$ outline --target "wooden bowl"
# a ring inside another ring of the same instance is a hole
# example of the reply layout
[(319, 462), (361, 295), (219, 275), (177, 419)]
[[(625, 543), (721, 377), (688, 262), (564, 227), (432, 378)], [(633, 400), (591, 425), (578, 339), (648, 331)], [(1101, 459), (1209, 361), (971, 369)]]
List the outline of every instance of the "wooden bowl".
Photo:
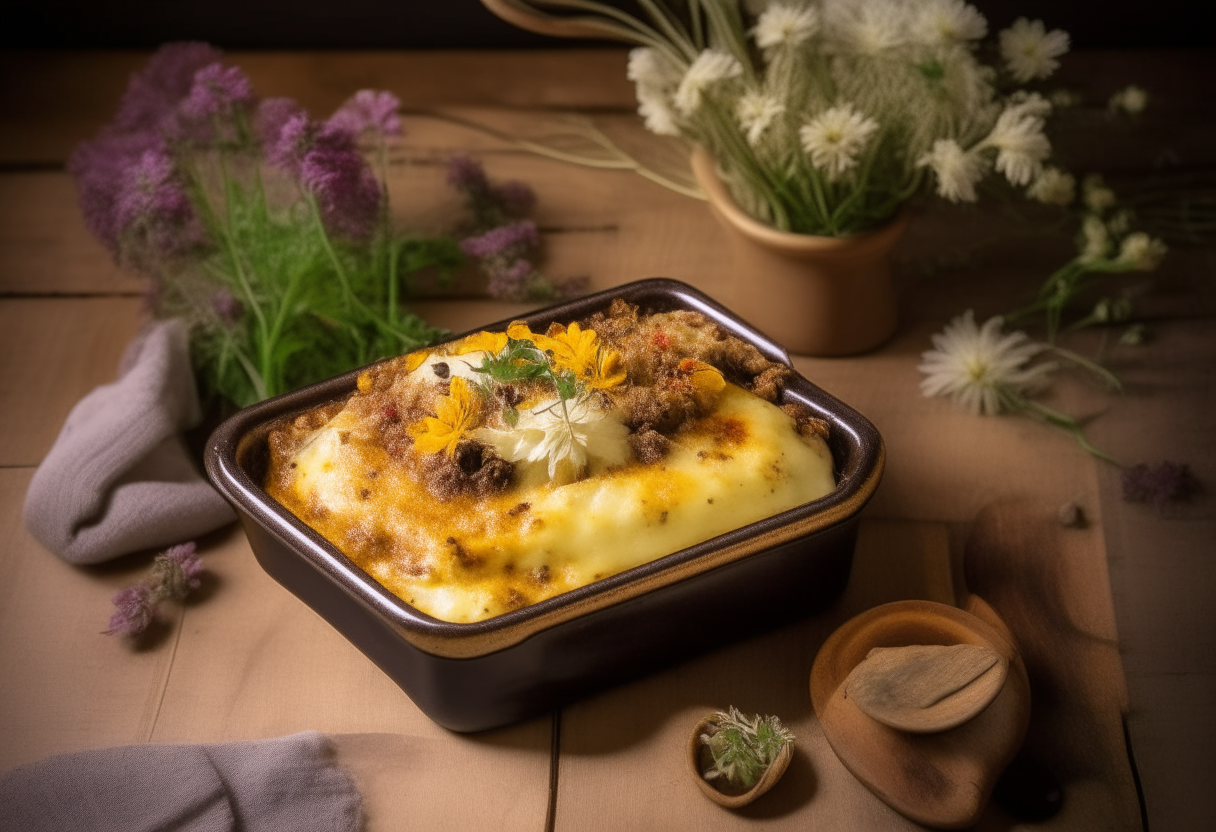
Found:
[(712, 781), (707, 781), (703, 775), (710, 762), (709, 749), (701, 742), (700, 737), (709, 727), (712, 721), (710, 716), (698, 722), (688, 740), (687, 759), (690, 771), (702, 792), (713, 801), (727, 808), (736, 809), (749, 804), (771, 789), (780, 779), (788, 767), (792, 757), (792, 742), (786, 744), (777, 757), (752, 788), (741, 792), (722, 791), (717, 788)]
[[(1026, 672), (1011, 635), (992, 608), (973, 595), (966, 611), (929, 601), (902, 601), (875, 607), (848, 621), (829, 637), (816, 656), (810, 679), (811, 700), (827, 740), (843, 764), (878, 797), (906, 817), (929, 826), (951, 829), (969, 827), (978, 820), (1002, 771), (1013, 760), (1024, 739), (1029, 724), (1030, 694)], [(994, 649), (1008, 665), (1003, 684), (988, 706), (962, 724), (935, 733), (908, 733), (872, 719), (845, 695), (845, 680), (874, 647), (974, 644)]]

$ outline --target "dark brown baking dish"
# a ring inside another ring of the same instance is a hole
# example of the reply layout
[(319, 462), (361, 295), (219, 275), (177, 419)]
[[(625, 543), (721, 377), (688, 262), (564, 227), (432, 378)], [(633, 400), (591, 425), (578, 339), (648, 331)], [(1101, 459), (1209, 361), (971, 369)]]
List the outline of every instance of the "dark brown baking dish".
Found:
[[(829, 423), (838, 487), (825, 497), (567, 593), (480, 622), (463, 624), (441, 621), (416, 610), (391, 593), (265, 493), (261, 487), (267, 461), (266, 437), (273, 422), (352, 393), (359, 371), (352, 372), (244, 409), (222, 424), (209, 439), (205, 464), (212, 481), (238, 511), (254, 552), (263, 569), (332, 624), (395, 681), (431, 719), (458, 732), (487, 729), (543, 713), (590, 692), (676, 662), (694, 654), (820, 610), (841, 594), (849, 576), (859, 511), (877, 487), (885, 460), (882, 440), (870, 421), (795, 373), (783, 389), (783, 400), (805, 403)], [(534, 312), (523, 319), (535, 330), (543, 331), (550, 322), (580, 320), (621, 298), (648, 311), (691, 309), (702, 313), (732, 334), (756, 346), (768, 359), (790, 364), (783, 349), (699, 291), (676, 281), (652, 278)], [(481, 329), (505, 330), (505, 320)]]

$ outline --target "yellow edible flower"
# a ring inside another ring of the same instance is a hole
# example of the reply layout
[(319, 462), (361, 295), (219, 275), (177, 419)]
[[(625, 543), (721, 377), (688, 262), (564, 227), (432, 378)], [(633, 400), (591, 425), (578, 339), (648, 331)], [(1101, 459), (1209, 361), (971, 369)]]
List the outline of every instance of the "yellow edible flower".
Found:
[(691, 384), (693, 389), (693, 396), (702, 407), (707, 407), (713, 403), (725, 387), (725, 380), (720, 370), (710, 364), (686, 357), (678, 366), (678, 371), (685, 376)]
[(524, 323), (513, 323), (507, 332), (510, 337), (517, 340), (529, 339), (536, 347), (550, 356), (555, 369), (559, 371), (570, 370), (578, 380), (592, 388), (609, 388), (625, 381), (626, 374), (622, 358), (616, 350), (601, 348), (596, 331), (589, 329), (583, 330), (576, 321), (567, 327), (556, 326), (552, 336), (533, 333)]
[(453, 354), (458, 356), (477, 351), (483, 351), (492, 356), (497, 356), (507, 345), (508, 335), (504, 333), (495, 333), (482, 331), (469, 336), (461, 340), (456, 346)]
[(435, 417), (427, 417), (412, 427), (410, 432), (414, 439), (416, 450), (421, 453), (431, 454), (446, 451), (449, 456), (453, 454), (456, 446), (465, 435), (479, 423), (481, 401), (475, 388), (461, 377), (453, 377), (451, 383), (450, 394), (437, 402)]
[(414, 371), (424, 363), (431, 353), (430, 349), (423, 349), (411, 353), (405, 356), (404, 360), (405, 366), (405, 371), (407, 374)]

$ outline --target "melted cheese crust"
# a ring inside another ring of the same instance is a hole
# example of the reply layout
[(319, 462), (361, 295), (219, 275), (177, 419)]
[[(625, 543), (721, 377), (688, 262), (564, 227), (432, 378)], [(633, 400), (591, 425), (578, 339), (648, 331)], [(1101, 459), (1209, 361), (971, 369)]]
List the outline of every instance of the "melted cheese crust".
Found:
[(832, 458), (821, 438), (799, 436), (783, 410), (730, 383), (711, 414), (689, 421), (672, 437), (673, 449), (661, 461), (646, 466), (636, 461), (610, 469), (592, 466), (588, 478), (558, 487), (524, 466), (507, 492), (486, 499), (465, 495), (441, 502), (389, 460), (386, 451), (374, 443), (348, 407), (317, 431), (295, 455), (291, 475), (269, 486), (271, 495), (331, 542), (390, 591), (424, 613), (449, 622), (475, 622), (596, 581), (826, 495), (834, 489)]

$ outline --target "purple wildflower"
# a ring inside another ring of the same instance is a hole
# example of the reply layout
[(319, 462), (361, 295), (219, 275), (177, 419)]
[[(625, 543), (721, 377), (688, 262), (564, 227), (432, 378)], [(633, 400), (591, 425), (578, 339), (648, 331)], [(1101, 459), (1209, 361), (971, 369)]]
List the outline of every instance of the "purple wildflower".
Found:
[(155, 132), (121, 133), (107, 129), (93, 140), (84, 142), (77, 146), (68, 161), (68, 170), (76, 179), (79, 202), (86, 226), (114, 255), (118, 255), (121, 226), (116, 208), (116, 204), (125, 182), (128, 169), (137, 164), (145, 152), (163, 146), (162, 141)]
[(1123, 498), (1128, 501), (1154, 504), (1159, 508), (1170, 502), (1186, 501), (1199, 491), (1199, 484), (1186, 464), (1164, 461), (1153, 465), (1140, 463), (1123, 471), (1122, 478)]
[(478, 258), (510, 257), (530, 248), (536, 247), (540, 243), (539, 233), (535, 224), (530, 220), (522, 220), (494, 228), (478, 236), (466, 238), (460, 245), (462, 250), (466, 255)]
[(276, 146), (288, 121), (301, 116), (307, 122), (307, 116), (298, 103), (292, 99), (284, 97), (265, 98), (259, 103), (255, 117), (255, 129), (264, 148), (272, 148)]
[(191, 92), (196, 74), (199, 70), (220, 60), (222, 54), (208, 44), (193, 42), (164, 44), (152, 57), (142, 70), (133, 74), (111, 126), (113, 131), (130, 132), (156, 129), (173, 113), (179, 102)]
[(501, 203), (503, 209), (508, 215), (517, 217), (526, 215), (531, 211), (535, 204), (536, 199), (534, 191), (526, 183), (516, 180), (511, 180), (494, 189), (494, 194)]
[(489, 192), (489, 183), (482, 165), (466, 154), (459, 154), (449, 158), (447, 170), (447, 182), (454, 188), (472, 198)]
[(324, 225), (337, 233), (355, 238), (365, 237), (371, 232), (378, 217), (382, 192), (380, 184), (361, 156), (355, 150), (332, 150), (314, 149), (305, 156), (300, 167), (300, 182), (315, 196)]
[(487, 288), (491, 296), (499, 300), (520, 301), (527, 300), (530, 293), (529, 288), (536, 271), (532, 263), (521, 258), (512, 263), (496, 258), (483, 265), (489, 279)]
[(249, 79), (239, 67), (224, 67), (220, 62), (214, 62), (197, 71), (193, 79), (193, 84), (186, 98), (180, 104), (180, 113), (189, 119), (206, 120), (214, 116), (227, 115), (236, 107), (250, 105), (254, 102), (254, 94)]
[(221, 321), (230, 326), (239, 322), (243, 316), (243, 306), (236, 296), (230, 291), (222, 288), (212, 298), (212, 308)]
[(284, 120), (277, 136), (267, 149), (267, 159), (269, 163), (285, 170), (294, 176), (299, 178), (304, 160), (310, 153), (317, 152), (325, 154), (357, 154), (355, 134), (339, 125), (313, 122), (302, 110)]
[(116, 608), (110, 619), (108, 628), (104, 633), (110, 635), (138, 635), (148, 628), (155, 615), (156, 601), (153, 597), (153, 590), (147, 586), (140, 584), (123, 589), (113, 596), (113, 602)]
[(155, 558), (153, 569), (154, 581), (153, 585), (155, 594), (162, 598), (172, 597), (179, 599), (185, 598), (191, 590), (197, 589), (200, 584), (199, 576), (203, 570), (203, 564), (196, 552), (196, 545), (193, 541), (172, 547)]
[(392, 135), (400, 135), (403, 131), (402, 124), (399, 114), (400, 102), (397, 97), (387, 91), (360, 90), (337, 110), (329, 120), (329, 123), (358, 135), (367, 130), (374, 130), (385, 136)]
[(126, 170), (114, 204), (113, 216), (123, 260), (133, 266), (146, 271), (153, 269), (158, 260), (177, 257), (200, 246), (204, 235), (191, 203), (180, 183), (174, 162), (162, 146), (144, 151), (137, 163)]

